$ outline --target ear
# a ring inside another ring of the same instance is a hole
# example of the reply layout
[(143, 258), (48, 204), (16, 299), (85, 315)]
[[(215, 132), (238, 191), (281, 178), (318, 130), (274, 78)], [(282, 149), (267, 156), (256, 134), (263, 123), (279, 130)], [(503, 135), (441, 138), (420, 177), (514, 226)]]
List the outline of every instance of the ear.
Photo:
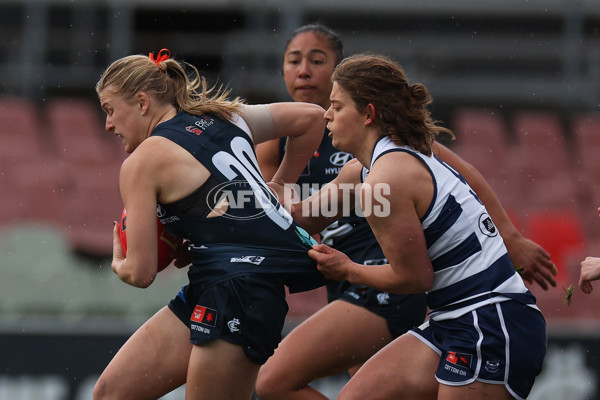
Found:
[(365, 125), (368, 126), (374, 123), (374, 122), (376, 115), (376, 110), (373, 104), (369, 103), (367, 106), (366, 112), (366, 116)]
[(140, 111), (141, 115), (144, 115), (148, 112), (150, 104), (150, 98), (146, 92), (140, 92), (136, 95), (136, 99), (137, 105)]

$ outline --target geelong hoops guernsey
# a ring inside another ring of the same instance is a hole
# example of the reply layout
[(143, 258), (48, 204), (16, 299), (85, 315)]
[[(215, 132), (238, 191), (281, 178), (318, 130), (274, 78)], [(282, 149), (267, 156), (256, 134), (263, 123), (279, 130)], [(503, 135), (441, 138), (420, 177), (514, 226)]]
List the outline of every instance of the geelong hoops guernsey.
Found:
[[(263, 179), (259, 169), (249, 128), (243, 119), (236, 115), (233, 122), (224, 121), (210, 114), (195, 116), (180, 111), (174, 118), (157, 126), (151, 136), (162, 136), (176, 143), (191, 153), (211, 174), (206, 183), (184, 199), (168, 204), (159, 204), (157, 212), (161, 221), (169, 231), (192, 242), (190, 249), (193, 265), (189, 272), (190, 282), (207, 286), (235, 277), (252, 274), (281, 275), (292, 292), (312, 289), (325, 283), (324, 277), (316, 270), (316, 266), (307, 253), (314, 241), (307, 233), (294, 222), (291, 216), (275, 198)], [(219, 204), (227, 204), (225, 212), (214, 215)]]
[[(427, 167), (432, 177), (434, 186), (434, 196), (429, 208), (421, 220), (425, 236), (428, 254), (434, 270), (434, 280), (431, 288), (427, 293), (427, 300), (431, 319), (438, 320), (455, 318), (481, 306), (509, 300), (515, 300), (537, 309), (534, 296), (529, 292), (511, 262), (502, 238), (484, 206), (462, 176), (445, 162), (434, 156), (427, 156), (408, 147), (395, 144), (388, 136), (384, 136), (376, 143), (371, 161), (371, 168), (378, 158), (390, 152), (401, 151), (413, 155)], [(363, 182), (369, 170), (363, 168)]]

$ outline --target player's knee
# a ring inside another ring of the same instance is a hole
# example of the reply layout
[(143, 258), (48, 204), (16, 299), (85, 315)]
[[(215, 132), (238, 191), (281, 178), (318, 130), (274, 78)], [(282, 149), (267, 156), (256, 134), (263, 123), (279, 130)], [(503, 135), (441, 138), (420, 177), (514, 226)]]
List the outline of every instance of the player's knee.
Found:
[(263, 368), (261, 368), (255, 386), (255, 390), (256, 394), (260, 400), (268, 400), (273, 399), (275, 395), (277, 382), (272, 378), (270, 373), (266, 372), (266, 370), (263, 374)]
[(95, 385), (93, 391), (93, 400), (104, 400), (108, 398), (107, 396), (106, 387), (106, 382), (102, 380), (98, 380)]
[(257, 379), (255, 389), (257, 395), (260, 400), (267, 400), (284, 399), (287, 392), (285, 385), (285, 378), (278, 375), (277, 372), (268, 367), (263, 366), (260, 370)]
[(101, 377), (96, 383), (93, 390), (93, 400), (111, 400), (119, 398), (113, 393), (111, 393), (110, 388), (111, 385), (104, 379)]

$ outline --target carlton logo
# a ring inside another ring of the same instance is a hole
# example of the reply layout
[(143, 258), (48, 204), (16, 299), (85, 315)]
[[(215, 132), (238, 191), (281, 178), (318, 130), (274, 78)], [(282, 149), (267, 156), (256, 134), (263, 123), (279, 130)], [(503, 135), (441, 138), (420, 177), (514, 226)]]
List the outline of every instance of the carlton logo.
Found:
[(329, 160), (332, 165), (338, 166), (342, 166), (346, 164), (349, 161), (354, 158), (351, 154), (343, 152), (336, 152), (330, 156)]

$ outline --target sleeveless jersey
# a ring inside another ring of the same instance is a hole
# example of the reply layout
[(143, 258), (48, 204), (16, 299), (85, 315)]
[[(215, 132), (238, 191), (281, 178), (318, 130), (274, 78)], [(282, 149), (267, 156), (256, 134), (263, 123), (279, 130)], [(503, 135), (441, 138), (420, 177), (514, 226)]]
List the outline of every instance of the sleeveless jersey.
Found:
[[(434, 187), (434, 196), (429, 208), (421, 220), (425, 236), (428, 254), (434, 270), (434, 280), (431, 288), (427, 293), (427, 302), (430, 309), (430, 317), (435, 320), (455, 318), (481, 306), (509, 300), (515, 300), (537, 309), (534, 296), (529, 292), (511, 262), (502, 238), (484, 206), (462, 176), (445, 162), (434, 156), (427, 156), (408, 147), (396, 145), (388, 136), (383, 136), (377, 143), (374, 149), (370, 168), (383, 154), (400, 151), (413, 155), (425, 165), (432, 176)], [(363, 182), (369, 171), (363, 168)]]
[[(281, 275), (292, 292), (312, 289), (325, 283), (325, 279), (316, 269), (316, 265), (307, 253), (314, 241), (307, 233), (294, 222), (291, 216), (276, 199), (266, 184), (259, 169), (249, 128), (243, 119), (236, 115), (233, 122), (225, 121), (211, 115), (194, 116), (180, 111), (174, 118), (157, 126), (151, 135), (167, 138), (190, 152), (211, 174), (209, 180), (196, 191), (186, 198), (170, 204), (159, 204), (157, 212), (161, 221), (169, 231), (192, 242), (190, 249), (193, 265), (189, 272), (190, 282), (202, 285), (214, 284), (238, 276), (253, 274)], [(225, 199), (229, 206), (222, 215), (207, 218), (205, 213), (192, 213), (190, 209), (211, 208)], [(190, 204), (190, 198), (193, 205), (182, 210), (181, 204)]]

